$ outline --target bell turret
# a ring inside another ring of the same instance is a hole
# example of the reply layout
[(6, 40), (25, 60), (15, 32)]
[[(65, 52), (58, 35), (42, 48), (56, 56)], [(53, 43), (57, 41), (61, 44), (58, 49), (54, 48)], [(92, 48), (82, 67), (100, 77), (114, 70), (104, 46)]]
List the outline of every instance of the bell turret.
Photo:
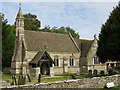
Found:
[(24, 34), (24, 18), (22, 14), (21, 7), (19, 7), (19, 11), (16, 18), (16, 36), (18, 36), (18, 34)]

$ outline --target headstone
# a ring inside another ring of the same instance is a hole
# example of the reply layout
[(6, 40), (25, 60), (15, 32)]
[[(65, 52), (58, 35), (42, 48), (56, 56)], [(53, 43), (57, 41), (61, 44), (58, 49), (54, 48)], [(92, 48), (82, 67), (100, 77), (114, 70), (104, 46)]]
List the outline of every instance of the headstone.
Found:
[(42, 82), (41, 81), (41, 74), (39, 74), (38, 79), (38, 83)]
[(94, 72), (94, 76), (97, 76), (97, 70), (95, 68)]
[(112, 75), (113, 74), (113, 70), (112, 67), (109, 67), (108, 72), (109, 75)]
[(18, 85), (20, 85), (21, 81), (21, 75), (19, 75), (18, 80)]
[(75, 75), (72, 75), (72, 79), (76, 79)]
[(67, 73), (67, 81), (69, 77), (69, 73)]
[(15, 81), (13, 80), (12, 79), (12, 84), (10, 85), (15, 85)]
[(14, 74), (15, 85), (17, 85), (16, 76)]
[(102, 69), (100, 72), (101, 77), (102, 76), (104, 76), (104, 71)]
[(12, 85), (13, 85), (17, 84), (15, 82), (15, 75), (12, 75)]
[(31, 81), (29, 74), (27, 74), (27, 76), (30, 83)]
[(76, 75), (80, 75), (78, 70), (76, 73)]
[(92, 76), (92, 70), (89, 70), (88, 73), (89, 76)]
[(22, 74), (21, 76), (21, 80), (20, 85), (23, 85), (24, 83), (24, 78)]
[(23, 85), (26, 84), (26, 76), (24, 76), (23, 79)]

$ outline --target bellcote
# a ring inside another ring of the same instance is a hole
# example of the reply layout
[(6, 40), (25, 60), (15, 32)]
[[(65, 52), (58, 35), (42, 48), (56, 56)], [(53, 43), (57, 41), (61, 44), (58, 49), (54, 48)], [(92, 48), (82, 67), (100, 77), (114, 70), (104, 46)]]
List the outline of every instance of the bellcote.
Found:
[(19, 7), (19, 11), (16, 18), (16, 28), (18, 28), (18, 27), (22, 29), (24, 29), (24, 18), (22, 14), (21, 7)]
[(19, 11), (17, 15), (17, 18), (23, 18), (22, 11), (21, 12), (21, 7), (19, 7)]
[(16, 36), (23, 35), (24, 35), (24, 16), (23, 18), (21, 7), (19, 7), (19, 9), (18, 13), (16, 17)]

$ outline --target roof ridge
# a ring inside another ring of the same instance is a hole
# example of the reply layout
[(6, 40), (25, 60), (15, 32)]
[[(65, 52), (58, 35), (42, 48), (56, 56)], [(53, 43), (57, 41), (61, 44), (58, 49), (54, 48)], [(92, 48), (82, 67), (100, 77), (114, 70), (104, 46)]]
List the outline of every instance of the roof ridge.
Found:
[(79, 40), (88, 41), (95, 41), (93, 40), (83, 39), (79, 39)]
[(25, 30), (23, 31), (34, 32), (47, 33), (51, 34), (64, 35), (68, 35), (68, 33), (64, 34), (66, 33), (61, 33), (49, 32), (37, 31)]

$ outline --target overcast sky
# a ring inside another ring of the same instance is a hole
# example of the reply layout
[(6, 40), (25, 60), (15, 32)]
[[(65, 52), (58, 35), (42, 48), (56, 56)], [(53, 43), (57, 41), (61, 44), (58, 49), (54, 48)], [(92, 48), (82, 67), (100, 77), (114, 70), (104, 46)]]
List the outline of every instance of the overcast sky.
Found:
[[(90, 2), (35, 2), (32, 0), (32, 2), (22, 2), (22, 10), (23, 14), (29, 13), (37, 15), (37, 17), (41, 22), (42, 27), (41, 28), (45, 26), (45, 25), (49, 25), (52, 27), (56, 26), (57, 27), (65, 26), (65, 27), (69, 26), (75, 30), (75, 31), (79, 33), (80, 37), (80, 38), (85, 39), (93, 39), (94, 34), (97, 34), (98, 37), (101, 27), (101, 25), (105, 23), (105, 22), (108, 18), (110, 14), (110, 13), (113, 9), (118, 3), (117, 1), (115, 2), (94, 2), (94, 0)], [(2, 12), (8, 20), (8, 23), (12, 25), (13, 24), (14, 24), (16, 16), (18, 12), (19, 8), (19, 2), (14, 2), (19, 0), (12, 0), (13, 2), (9, 2), (6, 0), (4, 1), (2, 1)]]

